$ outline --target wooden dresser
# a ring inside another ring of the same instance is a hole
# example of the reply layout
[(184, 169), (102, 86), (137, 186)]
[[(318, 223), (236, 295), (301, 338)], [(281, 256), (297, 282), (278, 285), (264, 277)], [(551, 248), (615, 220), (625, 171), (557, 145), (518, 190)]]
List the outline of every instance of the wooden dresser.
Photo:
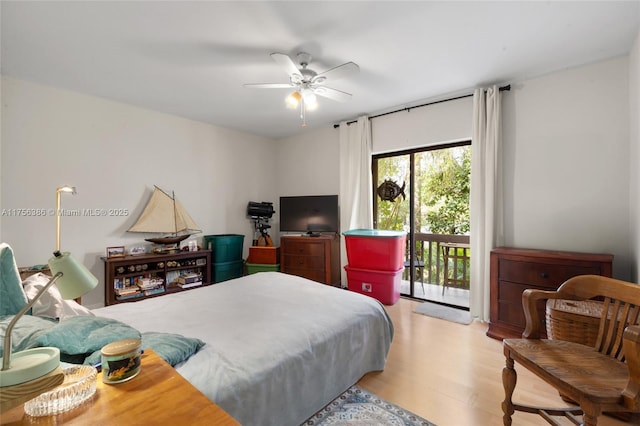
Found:
[[(496, 339), (511, 338), (520, 338), (526, 324), (522, 304), (522, 294), (525, 289), (530, 288), (546, 290), (555, 290), (565, 281), (574, 276), (588, 274), (600, 275), (611, 277), (612, 269), (613, 255), (554, 251), (502, 247), (492, 250), (490, 256), (490, 319), (487, 335)], [(539, 308), (541, 321), (544, 321), (545, 305), (541, 302)], [(542, 330), (547, 330), (543, 324)]]
[(322, 235), (317, 237), (299, 236), (281, 236), (280, 243), (280, 267), (282, 272), (307, 278), (319, 282), (335, 286), (340, 286), (340, 254), (339, 235)]

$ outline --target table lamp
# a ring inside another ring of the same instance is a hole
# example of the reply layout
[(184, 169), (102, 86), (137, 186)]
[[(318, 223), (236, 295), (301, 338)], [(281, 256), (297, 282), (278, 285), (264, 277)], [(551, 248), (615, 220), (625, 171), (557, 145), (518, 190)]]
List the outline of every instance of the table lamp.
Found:
[(63, 382), (64, 375), (60, 366), (60, 352), (58, 348), (52, 347), (39, 347), (18, 352), (11, 354), (11, 335), (15, 324), (55, 282), (63, 299), (73, 299), (81, 296), (96, 287), (98, 280), (86, 267), (71, 256), (69, 252), (61, 253), (59, 249), (59, 238), (60, 192), (70, 192), (63, 189), (72, 187), (63, 187), (57, 189), (57, 248), (48, 262), (51, 272), (53, 276), (31, 301), (16, 314), (6, 329), (3, 348), (2, 367), (0, 374), (0, 412), (6, 411), (31, 399), (40, 394), (57, 386)]

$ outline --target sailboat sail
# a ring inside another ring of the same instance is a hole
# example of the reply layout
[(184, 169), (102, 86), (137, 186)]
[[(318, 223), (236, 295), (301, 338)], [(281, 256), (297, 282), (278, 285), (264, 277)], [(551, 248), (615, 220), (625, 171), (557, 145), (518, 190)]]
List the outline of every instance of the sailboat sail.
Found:
[(201, 231), (179, 201), (175, 199), (175, 197), (168, 194), (157, 187), (154, 187), (154, 191), (151, 197), (140, 216), (134, 225), (129, 228), (128, 232), (176, 234), (182, 232), (201, 232)]

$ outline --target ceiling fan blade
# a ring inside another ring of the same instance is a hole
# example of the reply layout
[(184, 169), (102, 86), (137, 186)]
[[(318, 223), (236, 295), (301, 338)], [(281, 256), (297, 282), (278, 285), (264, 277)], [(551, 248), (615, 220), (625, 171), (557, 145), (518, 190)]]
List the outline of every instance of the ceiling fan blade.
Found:
[(314, 77), (313, 81), (321, 82), (327, 80), (334, 80), (338, 79), (343, 78), (351, 74), (359, 72), (359, 67), (356, 63), (352, 62), (347, 62), (347, 63), (340, 65), (321, 73)]
[(351, 94), (335, 89), (323, 86), (312, 87), (313, 92), (317, 95), (321, 96), (340, 102), (346, 102), (350, 100), (352, 96)]
[(295, 86), (289, 83), (264, 83), (262, 84), (245, 84), (242, 86), (249, 88), (268, 88), (266, 89), (273, 88), (290, 88), (295, 87)]
[(277, 53), (271, 53), (272, 59), (286, 70), (288, 75), (291, 76), (296, 74), (301, 76), (299, 69), (293, 61), (287, 54)]

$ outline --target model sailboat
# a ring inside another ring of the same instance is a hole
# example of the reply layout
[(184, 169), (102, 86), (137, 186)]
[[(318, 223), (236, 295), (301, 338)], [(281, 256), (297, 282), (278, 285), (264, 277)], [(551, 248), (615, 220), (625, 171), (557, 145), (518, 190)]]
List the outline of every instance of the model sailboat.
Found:
[(178, 200), (176, 200), (173, 192), (171, 195), (154, 185), (154, 191), (151, 197), (140, 216), (134, 225), (127, 232), (149, 233), (164, 234), (164, 236), (144, 239), (147, 241), (159, 244), (176, 244), (187, 238), (194, 233), (201, 232), (193, 220)]

